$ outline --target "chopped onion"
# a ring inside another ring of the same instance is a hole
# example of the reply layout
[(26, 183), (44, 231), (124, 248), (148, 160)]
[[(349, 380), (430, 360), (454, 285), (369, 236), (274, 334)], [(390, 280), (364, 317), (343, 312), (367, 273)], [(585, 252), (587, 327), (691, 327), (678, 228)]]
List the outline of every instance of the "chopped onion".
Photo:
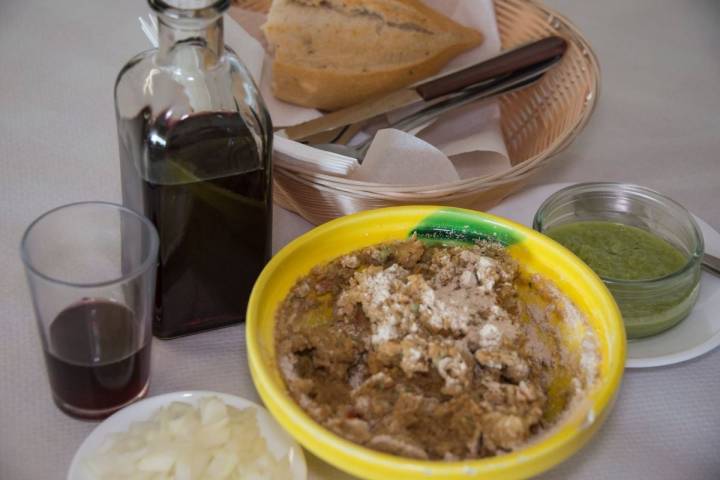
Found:
[(92, 478), (99, 480), (221, 480), (286, 480), (292, 478), (288, 455), (278, 459), (273, 456), (259, 430), (255, 408), (240, 410), (226, 404), (216, 397), (207, 397), (200, 400), (197, 408), (187, 403), (175, 402), (159, 410), (147, 421), (133, 423), (127, 432), (111, 434), (94, 454), (85, 460), (84, 466)]

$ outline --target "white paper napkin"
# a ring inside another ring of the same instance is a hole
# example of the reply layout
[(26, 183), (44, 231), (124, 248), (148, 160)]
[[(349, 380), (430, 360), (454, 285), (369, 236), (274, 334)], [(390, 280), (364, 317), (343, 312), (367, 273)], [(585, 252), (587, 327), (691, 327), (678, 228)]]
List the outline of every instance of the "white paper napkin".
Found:
[[(460, 179), (457, 170), (442, 152), (432, 145), (418, 138), (395, 129), (382, 129), (377, 132), (363, 162), (362, 166), (352, 173), (352, 178), (358, 180), (392, 184), (425, 185), (450, 182)], [(394, 152), (390, 156), (387, 152)]]

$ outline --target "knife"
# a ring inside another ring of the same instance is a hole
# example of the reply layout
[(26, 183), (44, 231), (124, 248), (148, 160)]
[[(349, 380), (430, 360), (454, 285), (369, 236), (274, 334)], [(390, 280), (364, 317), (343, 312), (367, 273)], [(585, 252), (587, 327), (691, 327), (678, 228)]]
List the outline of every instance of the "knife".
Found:
[(384, 113), (421, 101), (430, 101), (486, 81), (490, 81), (519, 69), (525, 68), (563, 55), (567, 47), (567, 42), (559, 36), (552, 36), (527, 44), (461, 70), (427, 80), (328, 114), (315, 119), (285, 128), (284, 132), (289, 139), (300, 140), (314, 134), (371, 118)]
[[(394, 120), (381, 128), (393, 128), (408, 131), (424, 123), (428, 120), (470, 103), (485, 100), (518, 90), (534, 83), (561, 60), (560, 56), (544, 62), (538, 63), (529, 68), (518, 70), (490, 81), (482, 82), (443, 97), (436, 101), (424, 103), (422, 108), (399, 120)], [(335, 144), (346, 145), (360, 131), (367, 125), (367, 120), (354, 123), (308, 136), (303, 138), (301, 142), (323, 149), (317, 144)], [(414, 125), (406, 124), (412, 119)], [(358, 144), (353, 145), (357, 148)]]

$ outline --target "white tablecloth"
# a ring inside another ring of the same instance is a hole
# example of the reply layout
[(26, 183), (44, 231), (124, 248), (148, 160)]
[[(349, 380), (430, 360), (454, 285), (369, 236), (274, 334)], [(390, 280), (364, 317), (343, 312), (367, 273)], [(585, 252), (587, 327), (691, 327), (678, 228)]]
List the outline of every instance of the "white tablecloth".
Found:
[[(137, 25), (137, 16), (148, 11), (142, 0), (104, 2), (5, 0), (0, 3), (0, 323), (0, 480), (63, 479), (72, 454), (95, 424), (74, 420), (60, 413), (52, 404), (30, 301), (17, 251), (21, 233), (31, 220), (49, 208), (68, 202), (89, 199), (120, 200), (119, 170), (111, 89), (117, 72), (130, 56), (147, 47)], [(720, 131), (718, 126), (720, 71), (720, 3), (715, 0), (551, 0), (552, 4), (578, 24), (597, 51), (603, 71), (602, 91), (595, 115), (581, 136), (535, 182), (619, 180), (640, 183), (667, 193), (720, 230)], [(667, 368), (628, 371), (614, 411), (595, 439), (578, 455), (545, 475), (543, 479), (720, 479), (720, 350), (692, 361)], [(243, 326), (239, 326), (180, 339), (154, 342), (151, 395), (184, 389), (219, 390), (257, 400), (245, 360)], [(276, 212), (275, 246), (280, 246), (309, 227), (290, 213)], [(325, 478), (340, 478), (326, 472)]]

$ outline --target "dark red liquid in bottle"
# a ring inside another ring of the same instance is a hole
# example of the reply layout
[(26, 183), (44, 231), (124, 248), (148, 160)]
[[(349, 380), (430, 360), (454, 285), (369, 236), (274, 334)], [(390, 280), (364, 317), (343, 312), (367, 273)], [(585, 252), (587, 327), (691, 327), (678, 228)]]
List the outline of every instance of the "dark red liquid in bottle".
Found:
[(44, 350), (48, 374), (55, 401), (61, 409), (72, 415), (90, 418), (101, 418), (144, 394), (148, 384), (150, 365), (150, 338), (143, 339), (143, 345), (137, 340), (142, 337), (142, 324), (127, 307), (117, 303), (103, 300), (90, 300), (75, 304), (62, 311), (50, 325), (48, 340), (50, 351)]
[[(141, 114), (134, 122), (120, 123), (124, 204), (150, 218), (158, 230), (160, 240), (159, 263), (156, 288), (156, 306), (152, 332), (160, 338), (168, 338), (243, 321), (250, 290), (270, 255), (272, 218), (269, 147), (261, 154), (257, 141), (238, 115), (224, 113), (204, 113), (166, 122), (162, 116), (153, 124), (146, 124)], [(143, 167), (138, 167), (142, 139), (148, 139)], [(122, 128), (127, 132), (131, 149), (123, 153)]]

